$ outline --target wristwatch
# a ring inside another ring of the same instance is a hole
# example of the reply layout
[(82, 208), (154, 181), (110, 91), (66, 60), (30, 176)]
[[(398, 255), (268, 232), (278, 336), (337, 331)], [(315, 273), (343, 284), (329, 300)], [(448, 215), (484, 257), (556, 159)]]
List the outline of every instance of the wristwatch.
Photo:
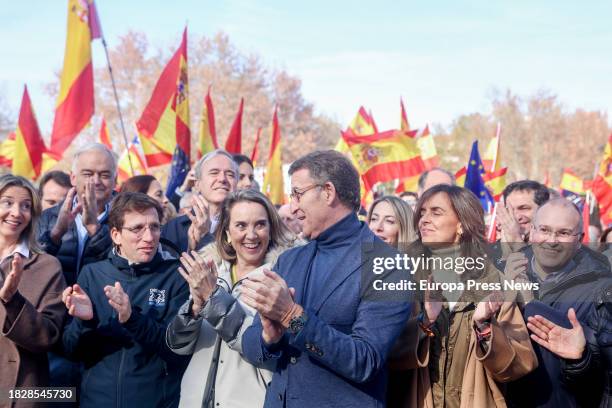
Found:
[(293, 334), (297, 334), (304, 326), (307, 320), (307, 317), (304, 311), (302, 314), (298, 316), (293, 317), (289, 322), (288, 331)]

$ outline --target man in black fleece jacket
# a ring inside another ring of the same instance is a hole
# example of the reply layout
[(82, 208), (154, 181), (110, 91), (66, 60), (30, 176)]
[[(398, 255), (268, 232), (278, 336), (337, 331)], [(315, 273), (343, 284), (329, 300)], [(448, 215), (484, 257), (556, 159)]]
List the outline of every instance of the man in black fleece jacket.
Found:
[(189, 296), (188, 286), (177, 271), (178, 260), (162, 249), (159, 244), (162, 209), (156, 201), (142, 193), (121, 193), (114, 199), (109, 216), (109, 226), (114, 247), (106, 260), (86, 265), (79, 276), (76, 284), (66, 289), (63, 298), (69, 313), (75, 318), (66, 329), (63, 338), (64, 352), (71, 357), (84, 362), (85, 370), (81, 386), (80, 407), (116, 406), (138, 406), (173, 407), (178, 405), (180, 394), (180, 381), (188, 360), (171, 352), (165, 344), (166, 327)]

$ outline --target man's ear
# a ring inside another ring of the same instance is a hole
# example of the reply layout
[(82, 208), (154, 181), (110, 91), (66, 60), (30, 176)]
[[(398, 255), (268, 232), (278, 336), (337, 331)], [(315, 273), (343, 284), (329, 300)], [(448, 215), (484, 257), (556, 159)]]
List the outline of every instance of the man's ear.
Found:
[(73, 172), (71, 172), (70, 175), (70, 181), (72, 186), (75, 187), (77, 186), (76, 179), (76, 174)]
[(110, 231), (110, 235), (114, 245), (119, 246), (120, 244), (120, 232), (117, 228), (113, 227)]
[(329, 204), (331, 204), (336, 197), (337, 196), (337, 192), (334, 185), (330, 182), (326, 182), (323, 187), (323, 192), (325, 201)]

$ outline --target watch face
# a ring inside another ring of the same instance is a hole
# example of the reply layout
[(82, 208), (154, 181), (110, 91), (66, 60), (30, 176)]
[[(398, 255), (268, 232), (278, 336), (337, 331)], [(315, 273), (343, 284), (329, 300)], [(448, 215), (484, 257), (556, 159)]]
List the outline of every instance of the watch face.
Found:
[(304, 325), (304, 321), (303, 317), (299, 316), (299, 317), (292, 318), (289, 324), (289, 330), (294, 333), (298, 332), (302, 329)]

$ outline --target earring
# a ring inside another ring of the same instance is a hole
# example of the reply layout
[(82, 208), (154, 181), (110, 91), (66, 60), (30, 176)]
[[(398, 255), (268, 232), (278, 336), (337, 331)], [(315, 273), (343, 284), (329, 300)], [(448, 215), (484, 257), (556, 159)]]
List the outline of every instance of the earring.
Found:
[(231, 239), (228, 233), (227, 238), (227, 242), (231, 248), (232, 245)]

